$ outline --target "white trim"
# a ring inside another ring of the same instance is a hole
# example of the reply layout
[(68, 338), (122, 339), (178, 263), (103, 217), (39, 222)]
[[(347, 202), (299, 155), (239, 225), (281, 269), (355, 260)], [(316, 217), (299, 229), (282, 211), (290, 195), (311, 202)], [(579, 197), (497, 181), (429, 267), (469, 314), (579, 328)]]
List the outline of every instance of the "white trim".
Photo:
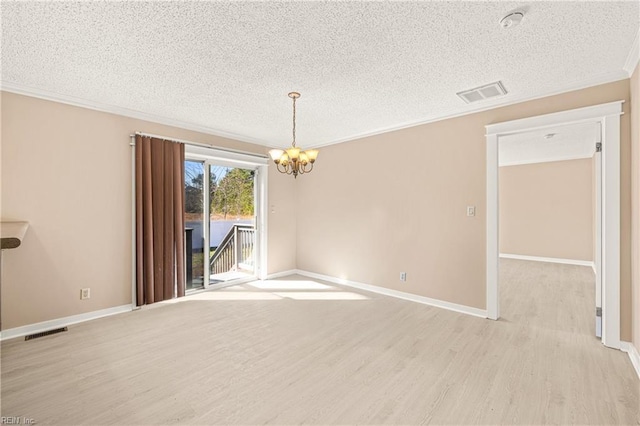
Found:
[(213, 147), (204, 147), (191, 144), (185, 143), (185, 155), (192, 159), (204, 161), (215, 161), (215, 162), (225, 166), (236, 167), (249, 167), (263, 166), (268, 164), (268, 159), (262, 156), (217, 149)]
[(602, 118), (602, 128), (603, 148), (601, 154), (602, 180), (602, 239), (603, 243), (602, 252), (602, 306), (603, 314), (602, 341), (607, 347), (620, 348), (620, 178), (620, 113), (613, 113)]
[[(597, 269), (596, 264), (594, 261), (591, 266), (594, 273), (595, 274), (597, 275)], [(596, 305), (597, 307), (597, 302)]]
[[(595, 221), (595, 257), (594, 261), (595, 287), (596, 298), (595, 303), (596, 308), (602, 308), (602, 251), (603, 245), (602, 236), (602, 152), (595, 152), (594, 156), (595, 166), (595, 211), (594, 215)], [(598, 142), (602, 143), (602, 130), (600, 127), (600, 133), (598, 138)], [(601, 337), (600, 333), (597, 337)]]
[(606, 116), (623, 114), (622, 105), (625, 101), (621, 100), (607, 103), (547, 114), (504, 122), (490, 124), (485, 126), (487, 135), (491, 135), (495, 134), (501, 136), (529, 132), (536, 130), (552, 127), (563, 126), (570, 124), (599, 121)]
[(498, 257), (503, 258), (521, 260), (554, 263), (565, 264), (583, 266), (591, 267), (595, 272), (595, 266), (594, 262), (590, 261), (572, 259), (556, 258), (534, 256), (500, 253)]
[(282, 277), (293, 275), (297, 274), (297, 270), (293, 269), (291, 270), (287, 270), (279, 272), (266, 275), (265, 279), (269, 280), (270, 279), (276, 279)]
[[(210, 240), (211, 234), (211, 211), (210, 188), (211, 165), (205, 157), (202, 164), (203, 174), (203, 181), (202, 190), (203, 194), (202, 240), (203, 260), (207, 258), (207, 261), (203, 261), (203, 286), (206, 290), (211, 284), (211, 266), (210, 262), (211, 256), (211, 244)], [(185, 145), (185, 160), (190, 159), (187, 154), (189, 145)], [(192, 236), (192, 274), (193, 272), (193, 234)], [(185, 296), (186, 294), (186, 267), (185, 269)], [(186, 248), (185, 250), (185, 259), (186, 257)], [(185, 209), (185, 217), (186, 215), (186, 207)], [(185, 229), (186, 227), (186, 219), (185, 221)]]
[(640, 30), (638, 30), (635, 37), (628, 55), (626, 59), (625, 64), (622, 69), (627, 72), (630, 78), (631, 77), (637, 65), (640, 58)]
[(481, 309), (430, 298), (386, 288), (358, 282), (325, 275), (302, 270), (296, 270), (295, 273), (304, 276), (354, 288), (393, 297), (423, 304), (477, 317), (483, 318), (487, 318), (487, 312)]
[(131, 288), (132, 296), (131, 303), (132, 309), (136, 309), (137, 305), (137, 287), (136, 283), (137, 279), (137, 248), (136, 244), (137, 240), (136, 225), (136, 160), (135, 134), (130, 136), (131, 158), (131, 203), (132, 208), (131, 227)]
[(585, 154), (583, 155), (571, 155), (551, 157), (542, 158), (534, 159), (530, 159), (519, 161), (505, 162), (501, 162), (498, 167), (503, 167), (523, 165), (554, 162), (566, 161), (583, 159), (592, 158), (593, 154)]
[(498, 248), (497, 244), (499, 232), (498, 215), (498, 181), (497, 177), (498, 163), (497, 154), (499, 138), (506, 135), (515, 134), (579, 123), (594, 122), (601, 126), (603, 150), (600, 156), (602, 167), (602, 257), (601, 271), (596, 266), (596, 274), (602, 277), (602, 341), (604, 345), (613, 348), (620, 348), (620, 117), (624, 100), (609, 103), (500, 123), (486, 125), (487, 173), (487, 228), (487, 252), (486, 256), (487, 282), (487, 309), (491, 313), (491, 306), (498, 303), (499, 298), (498, 259)]
[(265, 164), (258, 167), (256, 171), (258, 175), (256, 182), (257, 189), (256, 194), (256, 224), (257, 228), (256, 233), (256, 244), (259, 250), (256, 263), (256, 268), (255, 273), (258, 279), (265, 279), (267, 275), (268, 265), (268, 201), (268, 165)]
[(637, 349), (633, 344), (629, 342), (621, 341), (620, 344), (620, 350), (627, 353), (638, 377), (640, 380), (640, 354)]
[(439, 116), (381, 128), (371, 131), (356, 134), (343, 138), (331, 141), (309, 145), (309, 148), (319, 148), (377, 135), (450, 119), (477, 113), (503, 107), (570, 92), (614, 82), (630, 78), (625, 70), (619, 70), (608, 73), (554, 90), (545, 91), (532, 96), (507, 96), (498, 100), (492, 101), (480, 107), (471, 105), (467, 105), (464, 110), (455, 112), (446, 112)]
[[(272, 148), (283, 148), (280, 146), (276, 146), (271, 142), (192, 123), (182, 121), (117, 106), (110, 105), (40, 89), (8, 81), (0, 81), (0, 90), (90, 109), (119, 115), (212, 135), (260, 145)], [(560, 94), (609, 83), (629, 78), (628, 71), (620, 70), (603, 74), (553, 90), (544, 91), (532, 96), (518, 96), (508, 95), (504, 98), (489, 102), (482, 106), (466, 105), (463, 111), (451, 112), (446, 112), (440, 116), (389, 126), (371, 131), (358, 133), (336, 140), (314, 144), (309, 144), (308, 148), (318, 148), (399, 130), (472, 114)]]
[(6, 81), (0, 81), (0, 90), (13, 93), (65, 104), (118, 115), (179, 128), (239, 141), (266, 146), (266, 141), (193, 123), (183, 121), (135, 110), (76, 97), (27, 86), (22, 84)]
[(0, 341), (28, 335), (45, 331), (75, 324), (113, 315), (132, 311), (132, 305), (129, 304), (75, 315), (28, 325), (0, 331)]
[[(498, 258), (499, 250), (499, 236), (498, 232), (499, 216), (499, 178), (499, 160), (498, 135), (487, 135), (486, 152), (486, 160), (487, 164), (486, 173), (486, 183), (487, 187), (486, 196), (487, 207), (486, 226), (487, 231), (486, 240), (486, 303), (488, 318), (496, 321), (500, 315), (498, 290), (499, 268), (499, 262)], [(495, 232), (489, 232), (489, 230), (495, 230)]]

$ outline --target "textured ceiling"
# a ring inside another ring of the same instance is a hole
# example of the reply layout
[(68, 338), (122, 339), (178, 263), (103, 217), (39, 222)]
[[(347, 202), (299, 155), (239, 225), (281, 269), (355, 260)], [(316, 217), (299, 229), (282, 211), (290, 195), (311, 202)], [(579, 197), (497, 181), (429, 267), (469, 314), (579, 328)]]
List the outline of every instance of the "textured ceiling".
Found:
[[(529, 98), (591, 82), (622, 77), (622, 70), (639, 26), (639, 2), (531, 2), (525, 5), (515, 2), (92, 2), (2, 2), (2, 86), (20, 87), (136, 111), (208, 128), (274, 147), (291, 144), (291, 103), (286, 93), (293, 90), (303, 93), (298, 103), (298, 142), (304, 147), (316, 146), (515, 100)], [(467, 106), (455, 93), (500, 79), (510, 93), (505, 97)], [(516, 8), (527, 10), (522, 25), (504, 31), (498, 24), (499, 18)]]
[[(595, 145), (599, 138), (600, 129), (598, 123), (584, 123), (573, 125), (499, 137), (499, 165), (503, 166), (575, 159), (592, 157), (595, 152)], [(550, 134), (554, 135), (550, 138), (545, 138)]]

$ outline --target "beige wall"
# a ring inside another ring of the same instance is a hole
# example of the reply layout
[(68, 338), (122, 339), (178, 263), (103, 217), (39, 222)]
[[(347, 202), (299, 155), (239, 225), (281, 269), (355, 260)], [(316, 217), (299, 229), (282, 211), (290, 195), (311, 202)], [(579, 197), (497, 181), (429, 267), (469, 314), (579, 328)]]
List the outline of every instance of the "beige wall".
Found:
[(499, 174), (500, 253), (589, 261), (593, 261), (594, 237), (594, 218), (592, 168), (593, 158), (500, 167)]
[(292, 176), (280, 174), (270, 163), (268, 179), (268, 230), (268, 274), (276, 273), (296, 269), (296, 235), (297, 231), (296, 210), (296, 183)]
[[(323, 148), (314, 172), (296, 181), (269, 168), (269, 273), (297, 268), (413, 293), (483, 309), (485, 305), (485, 124), (489, 124), (623, 99), (621, 162), (621, 339), (631, 340), (631, 155), (629, 105), (630, 81), (622, 81), (379, 135)], [(3, 220), (29, 220), (32, 225), (21, 249), (4, 252), (2, 279), (2, 320), (4, 329), (130, 303), (131, 234), (130, 223), (130, 161), (129, 134), (137, 130), (247, 151), (264, 152), (263, 147), (134, 119), (2, 92), (1, 113), (1, 209)], [(79, 301), (79, 288), (92, 287), (92, 299)], [(632, 80), (634, 106), (638, 104), (638, 70)], [(477, 217), (466, 218), (466, 205), (476, 205)], [(397, 277), (400, 271), (408, 272), (408, 281), (402, 284)], [(634, 126), (634, 143), (637, 148), (638, 125)], [(634, 340), (638, 346), (640, 327), (636, 327)], [(633, 304), (639, 304), (637, 291)]]
[[(629, 80), (621, 81), (369, 137), (323, 148), (314, 172), (298, 180), (298, 205), (297, 265), (300, 269), (403, 291), (478, 308), (485, 309), (486, 204), (485, 177), (485, 125), (624, 99), (624, 114), (621, 118), (621, 336), (624, 341), (631, 339), (630, 266), (630, 181)], [(477, 217), (466, 217), (466, 205), (476, 205)], [(408, 282), (399, 282), (400, 271), (408, 272)]]
[[(2, 220), (28, 220), (31, 225), (21, 248), (3, 252), (2, 291), (2, 328), (5, 329), (131, 303), (131, 152), (129, 135), (136, 130), (245, 151), (265, 153), (264, 147), (125, 117), (9, 93), (2, 92), (1, 172)], [(269, 204), (274, 206), (275, 213), (269, 213), (269, 272), (295, 268), (295, 228), (289, 225), (295, 222), (294, 197), (291, 181), (269, 173)], [(78, 294), (83, 287), (91, 287), (91, 299), (81, 301)]]
[(631, 96), (630, 108), (632, 156), (632, 192), (633, 196), (632, 205), (632, 227), (633, 257), (632, 261), (633, 269), (633, 289), (632, 293), (633, 321), (633, 342), (636, 348), (640, 351), (640, 66), (637, 66), (630, 80), (630, 98)]

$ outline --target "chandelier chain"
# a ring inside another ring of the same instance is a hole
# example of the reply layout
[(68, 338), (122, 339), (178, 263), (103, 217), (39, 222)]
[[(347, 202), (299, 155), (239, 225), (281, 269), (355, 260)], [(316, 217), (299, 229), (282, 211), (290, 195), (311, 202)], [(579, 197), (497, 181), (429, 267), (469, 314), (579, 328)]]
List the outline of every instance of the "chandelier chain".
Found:
[(293, 139), (292, 146), (295, 147), (296, 145), (296, 97), (293, 97)]

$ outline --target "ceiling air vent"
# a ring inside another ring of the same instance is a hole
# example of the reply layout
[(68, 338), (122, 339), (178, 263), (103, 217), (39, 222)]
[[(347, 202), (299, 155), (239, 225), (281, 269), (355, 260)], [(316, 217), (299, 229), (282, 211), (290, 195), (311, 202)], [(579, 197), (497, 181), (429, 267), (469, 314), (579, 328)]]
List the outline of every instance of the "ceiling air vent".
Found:
[(492, 83), (468, 90), (456, 93), (461, 98), (467, 103), (473, 103), (484, 100), (508, 94), (503, 85), (500, 81)]

